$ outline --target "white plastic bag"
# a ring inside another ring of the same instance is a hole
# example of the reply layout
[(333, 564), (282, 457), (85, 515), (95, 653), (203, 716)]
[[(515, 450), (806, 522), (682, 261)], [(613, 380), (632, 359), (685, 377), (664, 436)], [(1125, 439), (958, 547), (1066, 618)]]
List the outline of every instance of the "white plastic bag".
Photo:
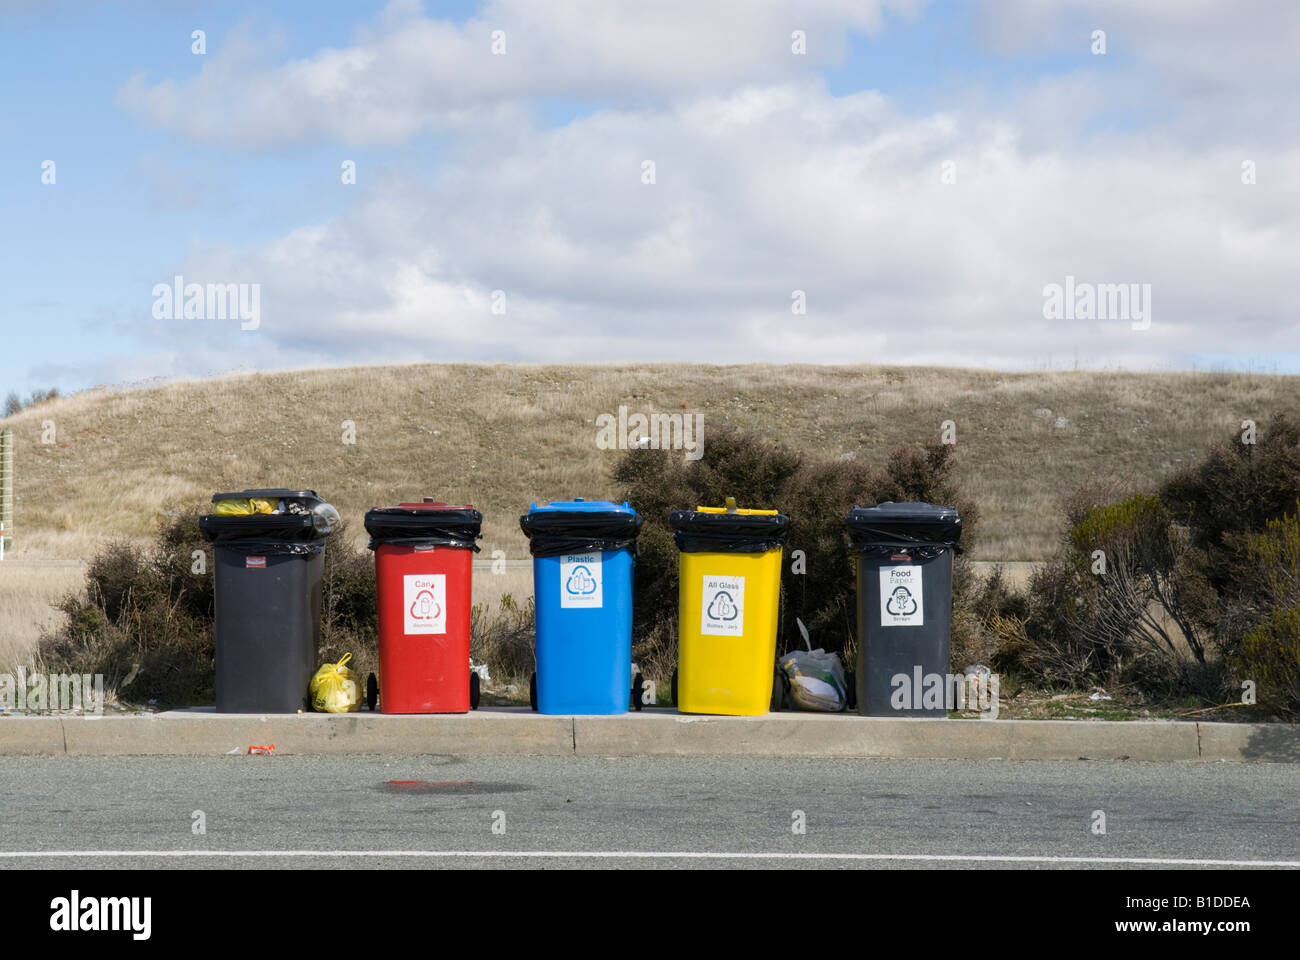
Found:
[(793, 651), (782, 656), (778, 663), (790, 681), (790, 697), (794, 706), (806, 710), (826, 712), (838, 712), (846, 709), (848, 700), (845, 673), (837, 653), (827, 653), (821, 648), (810, 651)]

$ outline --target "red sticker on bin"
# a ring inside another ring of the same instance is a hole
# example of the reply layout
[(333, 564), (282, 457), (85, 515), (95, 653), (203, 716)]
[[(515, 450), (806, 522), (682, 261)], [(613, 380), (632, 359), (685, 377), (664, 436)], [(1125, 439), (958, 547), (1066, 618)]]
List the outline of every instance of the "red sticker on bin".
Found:
[(267, 564), (267, 558), (264, 556), (257, 557), (253, 556), (248, 556), (246, 559), (246, 568), (251, 569), (255, 568), (262, 569), (266, 568)]

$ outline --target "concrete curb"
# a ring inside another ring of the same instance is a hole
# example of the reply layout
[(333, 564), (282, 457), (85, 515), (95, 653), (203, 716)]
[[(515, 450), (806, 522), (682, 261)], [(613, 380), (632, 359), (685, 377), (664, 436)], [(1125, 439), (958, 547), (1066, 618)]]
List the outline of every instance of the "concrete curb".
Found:
[(720, 756), (1053, 760), (1300, 762), (1300, 727), (1292, 725), (1144, 721), (946, 720), (882, 718), (786, 712), (760, 717), (695, 716), (661, 708), (615, 717), (540, 716), (524, 708), (487, 708), (464, 715), (392, 716), (373, 714), (234, 715), (199, 709), (140, 716), (0, 717), (0, 755), (81, 756), (246, 754), (249, 746), (273, 744), (277, 754)]

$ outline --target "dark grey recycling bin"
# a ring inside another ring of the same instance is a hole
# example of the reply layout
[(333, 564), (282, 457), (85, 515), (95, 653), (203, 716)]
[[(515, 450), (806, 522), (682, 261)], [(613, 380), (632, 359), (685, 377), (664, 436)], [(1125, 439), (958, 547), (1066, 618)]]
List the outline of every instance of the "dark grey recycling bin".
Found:
[(950, 660), (953, 554), (960, 550), (961, 519), (956, 509), (923, 503), (886, 502), (870, 508), (854, 507), (845, 521), (858, 559), (857, 586), (859, 654), (856, 679), (858, 712), (865, 716), (946, 717)]
[(214, 494), (213, 501), (262, 499), (275, 504), (276, 513), (243, 515), (210, 514), (200, 518), (200, 528), (214, 544), (216, 710), (223, 713), (292, 713), (309, 708), (308, 687), (315, 670), (319, 644), (325, 537), (339, 524), (337, 511), (312, 491), (278, 488)]

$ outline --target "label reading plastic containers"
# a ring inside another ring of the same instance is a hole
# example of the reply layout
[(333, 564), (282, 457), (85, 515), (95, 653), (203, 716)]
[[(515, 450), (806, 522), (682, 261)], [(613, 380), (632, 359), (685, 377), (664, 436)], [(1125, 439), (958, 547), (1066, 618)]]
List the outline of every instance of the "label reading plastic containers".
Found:
[(881, 626), (919, 626), (924, 624), (922, 581), (922, 566), (910, 565), (880, 567)]
[(601, 608), (603, 604), (603, 579), (601, 554), (597, 553), (574, 555), (565, 555), (560, 558), (560, 580), (561, 608)]
[(704, 575), (703, 580), (701, 619), (701, 634), (719, 636), (742, 636), (744, 628), (744, 577), (721, 577)]
[(404, 633), (408, 635), (433, 635), (446, 633), (446, 574), (428, 575), (404, 575)]

